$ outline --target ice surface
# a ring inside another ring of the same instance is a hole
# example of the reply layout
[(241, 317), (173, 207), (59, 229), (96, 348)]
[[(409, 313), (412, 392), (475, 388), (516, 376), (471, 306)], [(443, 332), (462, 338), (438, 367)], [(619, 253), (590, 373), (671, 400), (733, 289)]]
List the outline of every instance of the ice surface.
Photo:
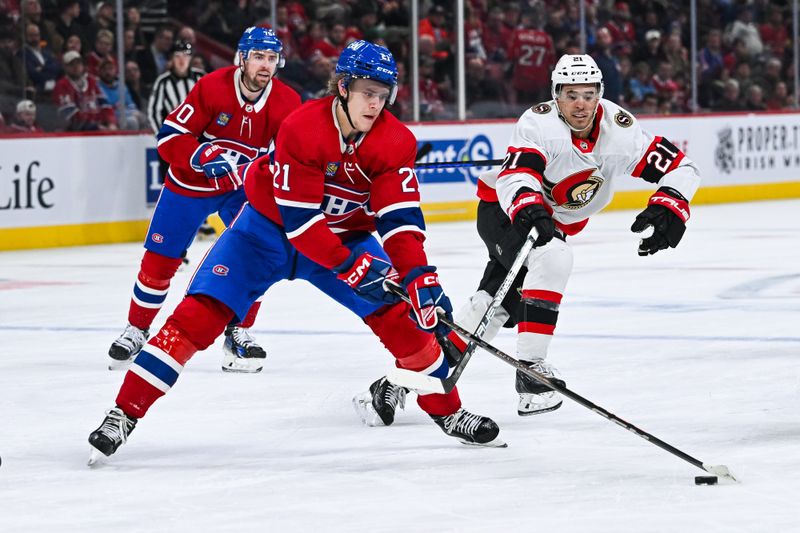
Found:
[[(303, 282), (282, 283), (269, 292), (253, 332), (269, 353), (265, 370), (256, 376), (221, 373), (221, 342), (190, 362), (175, 388), (141, 420), (129, 442), (101, 468), (89, 469), (87, 437), (112, 404), (124, 374), (106, 371), (107, 347), (124, 327), (129, 295), (143, 250), (136, 244), (1, 253), (0, 262), (0, 531), (348, 531), (761, 532), (800, 532), (800, 400), (800, 245), (800, 201), (696, 207), (681, 247), (641, 259), (635, 253), (637, 238), (628, 231), (635, 212), (615, 212), (594, 217), (584, 234), (574, 238), (575, 264), (550, 357), (571, 389), (706, 463), (727, 465), (741, 480), (741, 485), (695, 486), (693, 479), (703, 472), (568, 400), (557, 412), (526, 418), (517, 417), (512, 369), (479, 349), (460, 382), (465, 408), (496, 418), (508, 449), (471, 448), (445, 436), (412, 402), (389, 429), (361, 426), (350, 400), (386, 370), (392, 360), (364, 325)], [(431, 225), (428, 251), (455, 306), (461, 305), (480, 280), (485, 254), (471, 223)], [(191, 275), (191, 267), (177, 274), (165, 311), (172, 311)], [(504, 331), (495, 344), (513, 354), (514, 332)], [(208, 243), (196, 243), (189, 255), (196, 266)]]

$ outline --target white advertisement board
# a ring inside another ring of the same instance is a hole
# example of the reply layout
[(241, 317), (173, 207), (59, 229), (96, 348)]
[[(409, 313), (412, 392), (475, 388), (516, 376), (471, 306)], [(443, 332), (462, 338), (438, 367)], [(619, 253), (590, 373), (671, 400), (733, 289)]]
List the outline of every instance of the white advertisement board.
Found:
[(7, 138), (0, 140), (0, 228), (63, 225), (118, 221), (139, 220), (147, 218), (146, 192), (146, 148), (154, 145), (153, 136), (79, 136), (11, 139)]

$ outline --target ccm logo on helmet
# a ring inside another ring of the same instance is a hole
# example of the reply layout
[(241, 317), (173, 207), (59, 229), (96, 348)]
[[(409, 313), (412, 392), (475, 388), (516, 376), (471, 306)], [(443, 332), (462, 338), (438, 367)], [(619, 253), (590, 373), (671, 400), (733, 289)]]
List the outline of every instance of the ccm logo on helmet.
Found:
[(229, 273), (229, 269), (228, 267), (224, 265), (218, 264), (213, 267), (212, 270), (213, 273), (220, 276), (225, 276)]

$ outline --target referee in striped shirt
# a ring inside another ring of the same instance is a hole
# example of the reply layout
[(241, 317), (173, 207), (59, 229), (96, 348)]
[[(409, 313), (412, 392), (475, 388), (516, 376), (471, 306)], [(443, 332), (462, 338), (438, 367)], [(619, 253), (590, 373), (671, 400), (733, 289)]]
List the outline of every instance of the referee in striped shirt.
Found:
[(168, 69), (155, 80), (148, 104), (147, 114), (150, 125), (154, 133), (158, 133), (165, 118), (171, 111), (181, 104), (195, 84), (205, 73), (200, 70), (190, 67), (193, 50), (192, 44), (185, 41), (177, 41), (172, 48)]
[[(175, 108), (182, 103), (196, 83), (205, 73), (201, 70), (190, 67), (193, 51), (191, 43), (184, 41), (176, 41), (172, 48), (167, 70), (155, 80), (148, 104), (147, 114), (149, 123), (154, 132), (158, 133), (165, 118)], [(199, 234), (203, 236), (213, 235), (216, 231), (205, 220), (199, 229)], [(159, 156), (161, 178), (163, 183), (169, 164)], [(184, 250), (183, 260), (184, 264), (189, 264)]]

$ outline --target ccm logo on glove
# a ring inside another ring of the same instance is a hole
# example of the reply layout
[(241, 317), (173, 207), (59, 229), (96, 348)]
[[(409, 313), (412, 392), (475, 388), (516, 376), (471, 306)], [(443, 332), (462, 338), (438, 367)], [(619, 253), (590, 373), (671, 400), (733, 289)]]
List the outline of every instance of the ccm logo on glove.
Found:
[[(348, 285), (353, 287), (358, 285), (363, 279), (372, 266), (375, 259), (375, 257), (370, 254), (366, 253), (360, 258), (359, 264), (353, 266), (344, 279)], [(395, 282), (399, 277), (397, 272), (392, 268), (388, 270), (385, 278)], [(385, 263), (379, 259), (379, 263)]]
[(339, 279), (345, 282), (358, 294), (369, 301), (375, 303), (394, 303), (399, 299), (385, 289), (384, 282), (390, 280), (395, 282), (399, 279), (399, 275), (389, 262), (362, 249), (356, 247), (351, 253), (347, 260), (333, 269)]

